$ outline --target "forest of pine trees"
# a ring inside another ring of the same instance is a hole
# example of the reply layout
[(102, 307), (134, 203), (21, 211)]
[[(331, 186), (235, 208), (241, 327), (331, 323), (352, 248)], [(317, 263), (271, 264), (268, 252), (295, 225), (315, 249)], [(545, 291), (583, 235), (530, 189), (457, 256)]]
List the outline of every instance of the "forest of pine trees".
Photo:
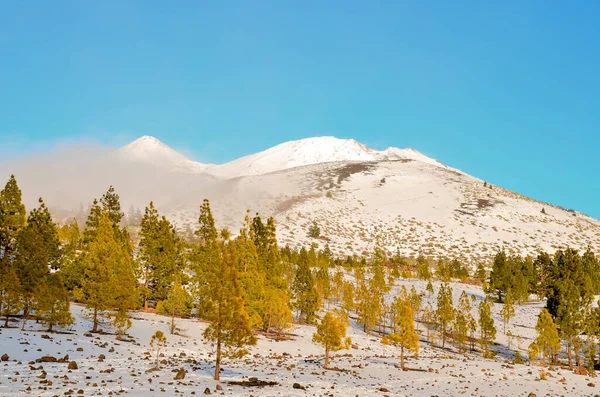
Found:
[[(589, 249), (582, 254), (572, 249), (559, 250), (553, 256), (542, 252), (535, 258), (512, 256), (500, 251), (494, 258), (489, 276), (481, 263), (471, 275), (467, 266), (458, 259), (406, 258), (377, 249), (367, 257), (336, 258), (328, 248), (277, 246), (275, 219), (247, 213), (241, 229), (234, 235), (227, 229), (217, 229), (208, 199), (203, 201), (193, 235), (182, 233), (150, 202), (143, 212), (125, 217), (118, 194), (112, 186), (91, 205), (84, 226), (73, 219), (59, 225), (42, 199), (27, 213), (16, 178), (12, 176), (0, 192), (0, 313), (5, 327), (18, 325), (24, 330), (30, 320), (39, 322), (50, 331), (68, 327), (74, 322), (69, 306), (74, 302), (85, 306), (92, 332), (113, 332), (124, 335), (131, 324), (128, 312), (132, 310), (154, 311), (169, 316), (169, 333), (178, 333), (177, 317), (193, 316), (210, 322), (203, 336), (215, 346), (215, 379), (219, 379), (223, 357), (238, 358), (245, 355), (259, 333), (271, 338), (283, 338), (293, 322), (317, 325), (314, 341), (324, 346), (327, 366), (332, 352), (350, 347), (345, 329), (353, 319), (367, 334), (383, 336), (383, 343), (398, 347), (400, 366), (404, 370), (406, 353), (418, 354), (420, 337), (445, 349), (455, 347), (461, 354), (478, 350), (485, 356), (492, 357), (497, 332), (492, 313), (494, 301), (502, 304), (503, 335), (515, 313), (515, 307), (531, 299), (547, 300), (536, 326), (538, 337), (529, 347), (529, 359), (549, 364), (558, 362), (562, 342), (569, 366), (589, 365), (592, 369), (597, 361), (600, 312), (593, 304), (594, 295), (600, 294), (600, 272), (598, 260)], [(455, 303), (451, 282), (464, 281), (482, 284), (488, 296), (477, 303), (465, 291)], [(399, 277), (425, 280), (429, 283), (423, 295), (413, 288), (393, 289)], [(434, 288), (431, 279), (437, 280), (438, 288)]]

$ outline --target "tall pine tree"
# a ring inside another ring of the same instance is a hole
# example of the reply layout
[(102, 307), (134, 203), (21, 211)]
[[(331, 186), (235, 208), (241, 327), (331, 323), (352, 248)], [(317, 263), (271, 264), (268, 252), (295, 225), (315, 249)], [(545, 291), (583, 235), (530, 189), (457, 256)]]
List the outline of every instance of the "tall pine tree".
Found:
[(16, 270), (21, 287), (21, 294), (24, 308), (22, 329), (24, 327), (31, 311), (40, 300), (49, 299), (42, 292), (42, 286), (46, 281), (51, 268), (57, 270), (60, 266), (60, 245), (56, 228), (49, 211), (41, 198), (39, 208), (33, 209), (28, 216), (27, 225), (18, 232), (15, 255)]

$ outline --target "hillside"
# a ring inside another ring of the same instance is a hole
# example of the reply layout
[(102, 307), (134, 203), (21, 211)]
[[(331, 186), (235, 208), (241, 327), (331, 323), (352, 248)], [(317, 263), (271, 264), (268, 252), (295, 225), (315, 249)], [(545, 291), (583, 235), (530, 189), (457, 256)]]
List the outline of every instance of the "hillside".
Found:
[[(597, 381), (589, 376), (576, 375), (565, 367), (550, 368), (512, 363), (515, 349), (525, 358), (527, 347), (535, 337), (534, 324), (543, 302), (516, 307), (516, 315), (508, 327), (514, 336), (509, 350), (507, 337), (499, 331), (494, 349), (499, 352), (496, 359), (484, 359), (478, 351), (459, 354), (452, 345), (442, 349), (438, 342), (426, 343), (426, 324), (417, 324), (421, 331), (419, 356), (407, 358), (408, 372), (397, 368), (399, 357), (398, 349), (382, 344), (379, 334), (366, 335), (359, 324), (353, 322), (348, 331), (354, 347), (336, 353), (332, 362), (333, 370), (323, 370), (323, 348), (310, 340), (316, 327), (308, 325), (294, 325), (289, 331), (290, 340), (276, 341), (259, 334), (257, 345), (249, 348), (250, 354), (242, 359), (225, 359), (220, 382), (214, 381), (214, 346), (201, 336), (207, 324), (194, 319), (177, 319), (177, 335), (168, 334), (170, 318), (150, 313), (131, 313), (133, 325), (125, 338), (118, 339), (111, 333), (89, 334), (91, 324), (83, 307), (75, 305), (71, 308), (77, 322), (62, 333), (47, 333), (32, 321), (25, 332), (16, 328), (0, 328), (0, 355), (7, 354), (6, 361), (0, 370), (0, 395), (124, 395), (139, 396), (203, 394), (206, 389), (213, 395), (242, 396), (310, 396), (323, 395), (350, 396), (446, 396), (465, 395), (526, 396), (533, 391), (537, 396), (554, 395), (591, 396)], [(151, 336), (157, 329), (167, 333), (167, 346), (163, 351), (161, 370), (152, 372), (155, 353), (149, 345)], [(479, 302), (485, 296), (480, 287), (451, 282), (455, 302), (463, 290)], [(414, 285), (426, 300), (425, 281), (407, 279), (399, 281), (390, 296), (397, 295), (399, 287)], [(276, 384), (263, 388), (232, 385), (231, 381), (247, 381), (252, 377)], [(44, 356), (59, 358), (69, 356), (67, 362), (34, 362)], [(502, 305), (496, 304), (492, 309), (497, 328), (501, 323), (499, 315)], [(187, 370), (184, 379), (174, 380), (179, 369)], [(74, 361), (78, 368), (67, 370), (68, 361)], [(540, 380), (543, 371), (547, 380)], [(434, 282), (436, 290), (440, 283)]]
[[(327, 243), (336, 254), (343, 255), (369, 251), (379, 246), (391, 252), (398, 250), (405, 255), (458, 256), (472, 262), (487, 258), (500, 249), (522, 254), (533, 254), (540, 250), (554, 251), (567, 245), (579, 249), (590, 247), (600, 253), (600, 222), (580, 213), (536, 201), (499, 187), (488, 185), (481, 180), (445, 165), (412, 149), (389, 148), (379, 152), (355, 141), (324, 137), (288, 142), (262, 152), (221, 165), (195, 163), (152, 137), (144, 137), (114, 152), (80, 156), (66, 156), (63, 152), (57, 161), (50, 154), (47, 158), (0, 164), (0, 175), (15, 173), (23, 189), (26, 203), (34, 203), (38, 194), (43, 196), (60, 219), (71, 216), (74, 210), (87, 205), (112, 183), (121, 196), (124, 209), (135, 207), (143, 209), (152, 199), (160, 211), (172, 220), (180, 229), (195, 228), (199, 205), (204, 197), (210, 199), (219, 227), (227, 227), (235, 233), (240, 226), (246, 209), (276, 218), (280, 243), (289, 245), (316, 243), (322, 247)], [(318, 240), (307, 237), (308, 228), (315, 220), (321, 229), (321, 236)], [(53, 167), (44, 167), (51, 160)]]

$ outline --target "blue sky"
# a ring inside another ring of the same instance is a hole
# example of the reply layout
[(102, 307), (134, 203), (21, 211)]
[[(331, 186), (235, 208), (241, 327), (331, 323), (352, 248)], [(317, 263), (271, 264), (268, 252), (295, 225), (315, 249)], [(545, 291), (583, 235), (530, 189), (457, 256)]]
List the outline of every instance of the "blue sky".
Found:
[(111, 146), (122, 145), (142, 135), (153, 135), (201, 162), (223, 162), (293, 139), (322, 135), (354, 138), (380, 150), (388, 146), (411, 147), (490, 182), (539, 199), (600, 216), (597, 155), (600, 142), (600, 1), (333, 1), (182, 1), (172, 2), (154, 1), (59, 1), (0, 1), (0, 159), (35, 153), (65, 141), (93, 140)]

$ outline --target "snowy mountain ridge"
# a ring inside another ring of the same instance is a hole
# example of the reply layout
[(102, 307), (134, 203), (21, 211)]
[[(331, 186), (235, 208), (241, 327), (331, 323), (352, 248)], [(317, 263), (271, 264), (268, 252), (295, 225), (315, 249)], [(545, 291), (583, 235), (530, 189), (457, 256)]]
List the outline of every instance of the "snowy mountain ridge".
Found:
[(286, 142), (261, 152), (245, 156), (221, 165), (211, 164), (203, 164), (189, 159), (152, 136), (144, 136), (118, 150), (119, 155), (130, 161), (142, 162), (177, 171), (192, 173), (206, 173), (225, 178), (253, 175), (260, 175), (302, 166), (332, 162), (347, 161), (377, 161), (414, 160), (438, 166), (448, 168), (438, 161), (410, 148), (403, 149), (390, 147), (382, 151), (375, 150), (353, 139), (341, 139), (331, 136), (314, 137)]

